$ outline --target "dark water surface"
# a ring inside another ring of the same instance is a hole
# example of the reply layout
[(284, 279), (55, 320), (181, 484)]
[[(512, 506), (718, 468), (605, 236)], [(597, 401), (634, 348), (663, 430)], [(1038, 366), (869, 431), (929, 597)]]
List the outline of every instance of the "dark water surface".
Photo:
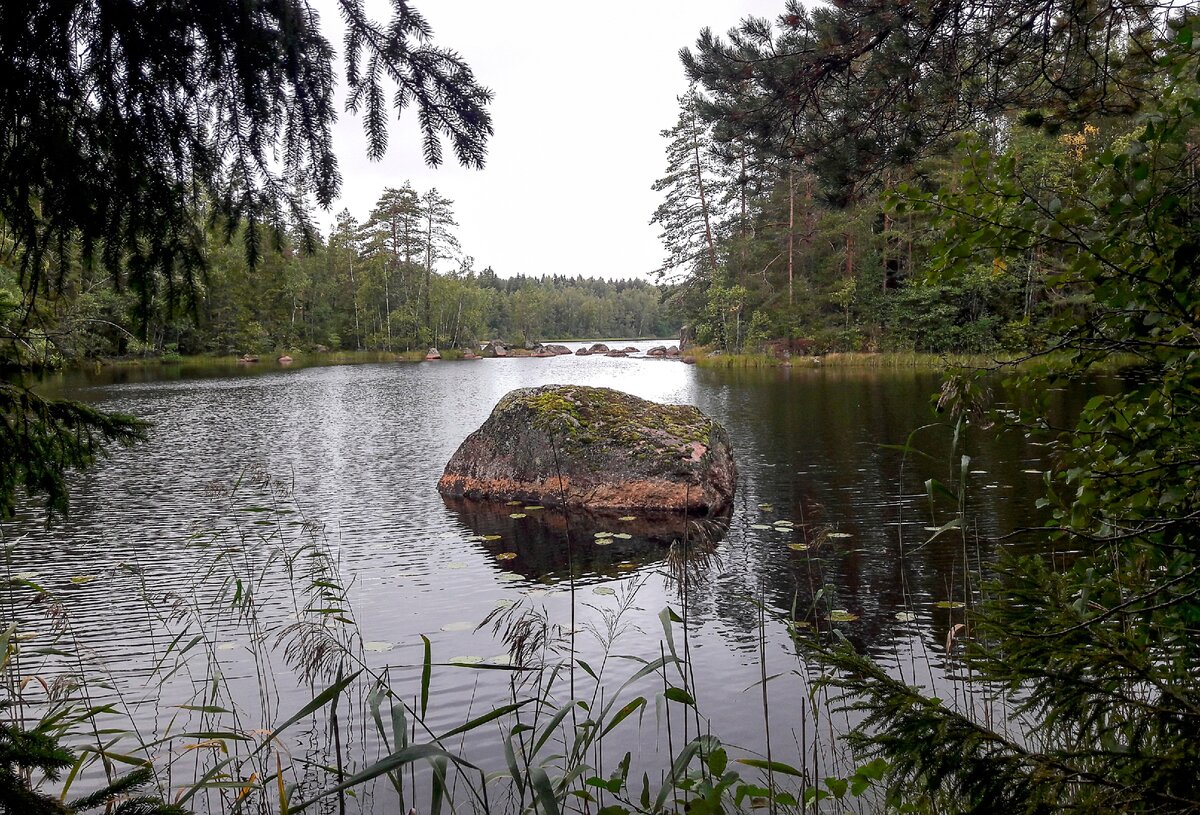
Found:
[[(161, 681), (184, 645), (169, 646), (186, 623), (188, 603), (203, 604), (196, 587), (215, 584), (206, 568), (214, 553), (189, 544), (240, 535), (245, 568), (269, 580), (284, 568), (266, 557), (273, 536), (298, 533), (302, 518), (320, 528), (347, 585), (364, 658), (409, 699), (418, 693), (423, 634), (429, 638), (435, 663), (468, 656), (503, 662), (509, 646), (490, 630), (473, 627), (501, 606), (543, 609), (550, 620), (577, 631), (576, 647), (588, 660), (602, 657), (588, 626), (603, 627), (634, 585), (614, 651), (652, 659), (660, 654), (662, 608), (686, 612), (695, 696), (712, 732), (728, 742), (765, 754), (762, 675), (782, 675), (768, 683), (773, 757), (833, 766), (838, 759), (829, 739), (845, 719), (815, 715), (807, 700), (811, 677), (783, 619), (838, 631), (912, 682), (947, 689), (946, 635), (963, 617), (969, 588), (994, 556), (995, 537), (1035, 521), (1044, 450), (1020, 432), (971, 431), (952, 454), (949, 430), (932, 426), (914, 437), (932, 460), (883, 447), (904, 444), (914, 429), (940, 420), (930, 408), (940, 377), (925, 371), (829, 368), (713, 371), (666, 360), (570, 357), (279, 369), (271, 365), (176, 378), (169, 369), (62, 375), (43, 384), (46, 390), (153, 422), (148, 442), (119, 452), (76, 480), (70, 517), (46, 531), (33, 510), (3, 532), (12, 549), (12, 571), (60, 596), (89, 670), (107, 673), (112, 689), (135, 709), (126, 726), (146, 741), (180, 729), (178, 705), (193, 703), (219, 665), (220, 681), (267, 724), (299, 708), (313, 693), (280, 658), (268, 666), (255, 656), (254, 631), (284, 625), (296, 608), (286, 589), (264, 590), (250, 626), (235, 614), (206, 624), (207, 669), (192, 665)], [(731, 528), (713, 550), (689, 564), (685, 599), (679, 560), (664, 547), (581, 539), (569, 564), (560, 532), (549, 518), (511, 519), (507, 507), (477, 510), (444, 504), (434, 487), (447, 459), (509, 389), (548, 383), (603, 385), (662, 402), (694, 404), (726, 426), (735, 445), (739, 482)], [(445, 666), (435, 669), (429, 726), (442, 732), (508, 699), (510, 673)], [(929, 532), (955, 517), (952, 502), (941, 497), (933, 511), (923, 483), (930, 478), (968, 486), (967, 536)], [(51, 635), (41, 609), (18, 606), (32, 645)], [(642, 752), (667, 749), (651, 704), (642, 729)], [(29, 657), (28, 670), (49, 677), (82, 667), (62, 659)], [(346, 741), (374, 745), (364, 714), (350, 725)], [(502, 761), (483, 741), (466, 744), (491, 769)], [(291, 749), (317, 754), (328, 744), (309, 732)], [(619, 679), (633, 670), (621, 663), (610, 676)], [(278, 483), (261, 489), (264, 472)]]

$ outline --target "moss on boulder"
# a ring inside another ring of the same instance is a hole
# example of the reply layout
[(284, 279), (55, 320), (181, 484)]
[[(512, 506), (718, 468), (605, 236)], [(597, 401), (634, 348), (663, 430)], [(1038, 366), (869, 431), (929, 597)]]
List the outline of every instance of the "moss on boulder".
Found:
[(446, 467), (437, 489), (445, 495), (481, 499), (534, 501), (549, 506), (562, 504), (600, 509), (660, 510), (710, 514), (722, 512), (732, 501), (737, 472), (726, 430), (692, 406), (662, 405), (610, 389), (570, 385), (553, 385), (512, 391), (501, 399), (486, 422), (463, 442)]

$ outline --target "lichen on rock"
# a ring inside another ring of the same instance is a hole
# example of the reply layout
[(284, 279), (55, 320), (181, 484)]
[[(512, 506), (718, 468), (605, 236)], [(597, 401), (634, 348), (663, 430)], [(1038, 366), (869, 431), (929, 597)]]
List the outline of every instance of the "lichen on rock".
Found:
[(517, 500), (600, 509), (632, 509), (712, 514), (722, 512), (732, 501), (737, 473), (728, 436), (722, 427), (693, 406), (662, 405), (610, 389), (570, 385), (553, 385), (512, 391), (501, 399), (486, 422), (465, 440), (447, 466), (437, 488), (445, 495), (478, 499)]

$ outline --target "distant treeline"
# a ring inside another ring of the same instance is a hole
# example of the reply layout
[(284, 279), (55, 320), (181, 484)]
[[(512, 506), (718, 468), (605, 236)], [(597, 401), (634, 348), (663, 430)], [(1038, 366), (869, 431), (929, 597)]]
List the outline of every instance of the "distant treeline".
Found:
[[(330, 236), (261, 234), (248, 243), (245, 226), (232, 236), (210, 230), (204, 274), (191, 281), (157, 281), (154, 291), (177, 293), (143, 297), (96, 263), (82, 263), (74, 246), (47, 260), (50, 275), (63, 281), (62, 287), (34, 292), (22, 285), (19, 267), (0, 261), (0, 334), (22, 337), (20, 343), (3, 343), (5, 365), (41, 366), (88, 358), (145, 354), (215, 354), (305, 350), (410, 350), (433, 346), (458, 347), (492, 339), (521, 343), (550, 339), (676, 335), (682, 321), (663, 303), (660, 288), (646, 281), (589, 279), (579, 276), (501, 277), (489, 267), (476, 271), (474, 259), (461, 252), (451, 202), (433, 190), (420, 194), (407, 184), (384, 192), (364, 224), (342, 211)], [(248, 261), (250, 243), (262, 248), (253, 265)]]

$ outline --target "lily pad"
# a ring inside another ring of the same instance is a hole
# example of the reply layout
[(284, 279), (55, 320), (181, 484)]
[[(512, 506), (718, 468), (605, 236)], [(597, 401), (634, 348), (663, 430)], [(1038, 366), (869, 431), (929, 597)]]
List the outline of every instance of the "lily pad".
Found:
[(608, 536), (606, 537), (599, 537), (594, 539), (595, 545), (602, 546), (612, 545), (614, 542), (614, 536)]
[(936, 603), (934, 607), (946, 609), (955, 609), (964, 608), (966, 604), (960, 601), (950, 601), (940, 601)]
[(530, 589), (523, 593), (527, 596), (533, 598), (545, 597), (549, 592), (544, 589)]
[(524, 578), (517, 574), (511, 573), (497, 574), (495, 579), (498, 581), (507, 582), (521, 582)]
[(445, 564), (445, 568), (455, 570), (466, 569), (469, 565), (463, 562), (450, 562)]
[(852, 622), (859, 619), (859, 615), (841, 609), (832, 610), (827, 616), (827, 619), (833, 622)]
[(594, 533), (594, 538), (612, 537), (615, 533), (608, 531), (601, 531)]
[(1042, 475), (1044, 471), (1037, 469), (1026, 469), (1021, 472), (1028, 474), (1033, 474)]
[(900, 611), (895, 614), (895, 619), (900, 622), (914, 622), (917, 618), (917, 614), (910, 611)]
[(528, 517), (526, 513), (511, 513), (509, 517), (515, 519), (519, 519)]
[(610, 587), (602, 586), (597, 587), (593, 588), (593, 593), (597, 595), (615, 595), (616, 591)]
[(96, 576), (90, 575), (79, 575), (70, 577), (70, 582), (74, 584), (80, 584), (80, 585), (89, 583), (97, 579)]
[(636, 520), (636, 516), (626, 515), (628, 516), (621, 516), (618, 520), (626, 522), (632, 521)]
[(234, 642), (224, 642), (226, 643), (221, 643), (216, 646), (216, 650), (221, 651), (225, 651), (234, 650), (238, 648), (238, 643)]
[(518, 555), (514, 552), (501, 552), (495, 556), (497, 560), (505, 561), (510, 560), (516, 559)]
[(521, 501), (514, 500), (512, 501), (506, 502), (507, 507), (508, 506), (519, 506), (523, 503)]
[(616, 565), (617, 569), (624, 570), (632, 570), (637, 568), (637, 564), (632, 562), (621, 562)]
[(363, 644), (364, 650), (370, 652), (385, 652), (390, 651), (394, 648), (394, 644), (390, 642), (380, 641), (369, 641)]
[(795, 551), (806, 551), (810, 548), (807, 544), (801, 543), (793, 543), (788, 545), (788, 548)]
[(449, 664), (460, 665), (477, 665), (483, 663), (485, 659), (481, 656), (471, 655), (464, 655), (460, 656), (451, 657), (448, 661)]
[(36, 571), (27, 571), (25, 572), (20, 572), (15, 575), (16, 578), (22, 580), (34, 580), (41, 574)]
[(752, 524), (750, 528), (757, 530), (770, 530), (772, 527), (766, 524)]
[(496, 601), (495, 605), (500, 608), (509, 608), (513, 607), (516, 603), (515, 601), (509, 598), (501, 598)]
[(533, 511), (542, 510), (546, 507), (539, 505), (530, 505), (523, 508), (527, 511)]
[(482, 541), (493, 541), (500, 540), (503, 536), (496, 534), (486, 535), (482, 536)]
[(770, 511), (769, 510), (773, 509), (773, 505), (769, 503), (760, 503), (758, 506), (759, 509)]
[(467, 621), (461, 621), (445, 624), (440, 629), (445, 632), (451, 632), (468, 631), (472, 630), (476, 627), (474, 623)]
[(789, 520), (776, 520), (774, 523), (775, 526), (779, 526), (794, 527), (795, 523)]
[(632, 539), (632, 535), (628, 533), (614, 533), (613, 538), (624, 540)]
[(826, 537), (836, 539), (843, 539), (852, 537), (850, 533), (834, 531), (826, 533)]
[(511, 655), (507, 653), (502, 654), (499, 654), (489, 657), (485, 660), (487, 664), (502, 665), (512, 665), (512, 659)]

